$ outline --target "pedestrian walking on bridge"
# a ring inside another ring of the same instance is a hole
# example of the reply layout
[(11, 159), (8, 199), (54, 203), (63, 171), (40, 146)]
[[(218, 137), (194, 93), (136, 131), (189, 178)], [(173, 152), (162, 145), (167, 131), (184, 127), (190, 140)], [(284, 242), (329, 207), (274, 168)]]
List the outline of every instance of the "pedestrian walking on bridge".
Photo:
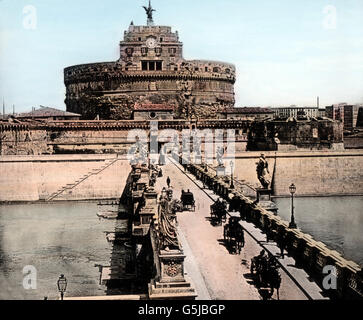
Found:
[(167, 178), (167, 182), (166, 180), (168, 188), (170, 188), (171, 181), (169, 175)]

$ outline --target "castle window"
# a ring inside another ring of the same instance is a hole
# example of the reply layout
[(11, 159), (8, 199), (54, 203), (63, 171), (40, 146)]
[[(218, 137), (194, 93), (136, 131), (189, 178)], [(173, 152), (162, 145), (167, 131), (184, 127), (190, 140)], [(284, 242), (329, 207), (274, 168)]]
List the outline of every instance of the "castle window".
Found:
[(148, 48), (144, 47), (142, 49), (141, 47), (141, 52), (143, 56), (147, 55), (148, 51)]
[(176, 54), (176, 48), (169, 48), (169, 54), (172, 56)]
[(218, 67), (214, 67), (213, 70), (213, 72), (217, 72), (216, 73), (220, 72), (220, 69)]
[(126, 48), (126, 50), (125, 50), (127, 55), (129, 56), (129, 57), (133, 55), (134, 49), (132, 48)]
[(139, 36), (138, 41), (142, 41), (142, 38), (140, 37)]
[(163, 38), (160, 38), (160, 42), (163, 42)]
[(199, 71), (199, 67), (195, 67), (195, 71)]
[(145, 71), (161, 71), (162, 69), (162, 61), (143, 61), (141, 62), (142, 70)]
[(205, 72), (208, 72), (209, 71), (208, 67), (205, 67)]

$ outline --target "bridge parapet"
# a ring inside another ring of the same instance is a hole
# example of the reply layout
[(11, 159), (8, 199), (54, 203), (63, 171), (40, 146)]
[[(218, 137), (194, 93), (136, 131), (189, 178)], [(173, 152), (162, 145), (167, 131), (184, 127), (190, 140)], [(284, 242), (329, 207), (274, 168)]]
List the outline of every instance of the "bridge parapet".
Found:
[[(295, 260), (297, 265), (302, 268), (312, 277), (328, 296), (347, 299), (352, 298), (363, 298), (363, 273), (361, 267), (355, 262), (346, 260), (341, 254), (336, 251), (329, 248), (323, 243), (316, 240), (310, 235), (305, 233), (298, 229), (289, 229), (289, 223), (283, 220), (272, 212), (261, 207), (238, 191), (231, 189), (229, 184), (218, 178), (203, 166), (192, 164), (186, 165), (181, 156), (179, 156), (179, 161), (183, 166), (204, 183), (218, 195), (229, 201), (232, 192), (238, 195), (240, 206), (239, 211), (242, 219), (252, 223), (257, 227), (268, 233), (269, 238), (278, 242), (283, 238), (286, 245), (285, 249)], [(334, 267), (337, 281), (337, 286), (336, 290), (325, 290), (322, 286), (323, 279), (328, 274), (324, 274), (325, 267)]]
[(132, 234), (135, 239), (139, 239), (141, 243), (148, 239), (151, 243), (153, 262), (153, 277), (148, 286), (149, 299), (155, 300), (174, 299), (194, 299), (197, 295), (193, 286), (185, 275), (184, 264), (185, 255), (179, 243), (175, 222), (175, 212), (173, 212), (173, 200), (170, 194), (166, 195), (162, 193), (158, 201), (158, 194), (154, 188), (156, 176), (159, 176), (159, 169), (151, 166), (136, 164), (132, 166), (131, 181), (129, 185), (131, 189), (133, 213)]

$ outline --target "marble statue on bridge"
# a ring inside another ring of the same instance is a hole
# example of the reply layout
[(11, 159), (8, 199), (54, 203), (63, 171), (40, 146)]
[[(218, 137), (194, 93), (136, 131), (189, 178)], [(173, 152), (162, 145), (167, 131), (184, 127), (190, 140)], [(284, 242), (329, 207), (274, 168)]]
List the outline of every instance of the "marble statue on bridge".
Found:
[(174, 250), (179, 250), (181, 249), (177, 234), (176, 209), (175, 203), (172, 198), (173, 196), (172, 190), (169, 189), (168, 192), (164, 187), (162, 194), (159, 204), (159, 250), (167, 250), (165, 251)]
[(264, 154), (261, 154), (259, 161), (259, 162), (256, 163), (257, 167), (256, 168), (258, 180), (259, 180), (261, 184), (264, 189), (268, 189), (270, 185), (271, 181), (270, 176), (268, 165), (268, 163), (266, 159)]
[(223, 167), (224, 165), (223, 159), (225, 151), (224, 147), (219, 146), (218, 148), (217, 146), (217, 152), (216, 157), (218, 164), (219, 167)]

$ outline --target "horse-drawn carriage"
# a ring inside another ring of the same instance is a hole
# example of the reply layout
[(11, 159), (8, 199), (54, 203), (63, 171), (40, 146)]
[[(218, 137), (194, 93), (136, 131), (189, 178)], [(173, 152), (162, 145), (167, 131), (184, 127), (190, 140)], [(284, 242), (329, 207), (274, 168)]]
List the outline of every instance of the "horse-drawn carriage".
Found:
[(210, 206), (211, 222), (215, 225), (221, 225), (221, 224), (226, 222), (227, 210), (227, 205), (225, 201), (220, 201), (220, 199), (218, 199), (215, 203)]
[(245, 242), (244, 237), (244, 233), (243, 228), (239, 223), (240, 218), (234, 217), (230, 217), (229, 220), (228, 225), (227, 223), (224, 227), (224, 241), (228, 248), (233, 252), (237, 254), (240, 254), (242, 247), (244, 247)]
[(182, 192), (181, 199), (180, 199), (182, 203), (183, 211), (195, 211), (195, 201), (193, 193), (188, 190), (187, 192), (183, 191)]
[(259, 255), (251, 259), (251, 269), (250, 267), (251, 274), (255, 281), (257, 288), (261, 289), (262, 288), (269, 290), (267, 298), (271, 298), (273, 294), (275, 288), (277, 291), (277, 296), (279, 300), (279, 290), (281, 283), (281, 276), (279, 270), (279, 266), (275, 257), (271, 255), (267, 256), (266, 257), (264, 249)]
[(231, 200), (230, 199), (229, 211), (232, 212), (236, 212), (240, 210), (241, 202), (240, 198), (236, 195), (238, 194), (234, 194)]

